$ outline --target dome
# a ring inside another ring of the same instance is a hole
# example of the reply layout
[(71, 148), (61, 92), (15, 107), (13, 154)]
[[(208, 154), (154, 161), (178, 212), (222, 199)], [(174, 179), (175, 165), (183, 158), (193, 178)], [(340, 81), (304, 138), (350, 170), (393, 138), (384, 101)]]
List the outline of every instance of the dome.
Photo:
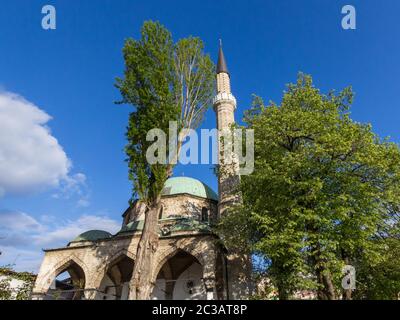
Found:
[(162, 195), (190, 194), (191, 195), (218, 201), (218, 197), (216, 193), (208, 186), (202, 182), (196, 179), (187, 177), (172, 177), (174, 178), (169, 178), (166, 182), (164, 187), (162, 191)]
[(101, 230), (91, 230), (81, 234), (71, 241), (71, 242), (90, 241), (94, 241), (102, 239), (107, 239), (112, 237), (112, 234), (108, 232)]

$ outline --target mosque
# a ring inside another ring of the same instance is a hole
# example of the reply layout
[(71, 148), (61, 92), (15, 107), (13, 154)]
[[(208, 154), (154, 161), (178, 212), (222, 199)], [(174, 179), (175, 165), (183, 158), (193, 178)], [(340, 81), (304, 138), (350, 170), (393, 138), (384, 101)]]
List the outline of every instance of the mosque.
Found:
[[(231, 192), (239, 181), (238, 166), (234, 164), (220, 170), (218, 181), (218, 196), (210, 187), (198, 180), (187, 177), (174, 177), (167, 180), (162, 192), (162, 209), (159, 215), (159, 246), (155, 254), (154, 264), (151, 268), (153, 289), (151, 298), (161, 300), (219, 300), (244, 299), (248, 297), (252, 287), (250, 279), (251, 263), (248, 257), (228, 251), (212, 231), (212, 227), (238, 197)], [(85, 299), (108, 300), (126, 300), (129, 296), (129, 286), (135, 261), (136, 250), (144, 223), (145, 207), (138, 200), (122, 214), (123, 221), (120, 231), (113, 235), (105, 231), (91, 230), (83, 233), (70, 241), (66, 247), (44, 250), (45, 254), (33, 290), (33, 299), (57, 299), (78, 300)], [(234, 122), (234, 112), (236, 108), (236, 98), (231, 94), (230, 77), (222, 48), (220, 45), (216, 74), (217, 90), (213, 103), (217, 118), (217, 129), (221, 130), (229, 128)], [(59, 275), (68, 275), (62, 279)]]

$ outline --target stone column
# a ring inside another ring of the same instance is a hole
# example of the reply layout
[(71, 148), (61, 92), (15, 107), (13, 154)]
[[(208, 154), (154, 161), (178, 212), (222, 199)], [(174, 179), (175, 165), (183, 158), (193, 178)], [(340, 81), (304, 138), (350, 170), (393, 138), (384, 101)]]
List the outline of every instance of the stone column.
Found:
[(203, 279), (206, 290), (206, 299), (209, 300), (215, 300), (216, 294), (216, 281), (215, 277), (208, 277), (210, 278), (205, 278)]

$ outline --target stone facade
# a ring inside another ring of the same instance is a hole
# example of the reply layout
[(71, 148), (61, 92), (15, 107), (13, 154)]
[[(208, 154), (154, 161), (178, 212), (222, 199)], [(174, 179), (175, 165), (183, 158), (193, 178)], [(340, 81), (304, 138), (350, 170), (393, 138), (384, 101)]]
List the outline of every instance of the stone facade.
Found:
[[(217, 204), (215, 200), (205, 199), (187, 194), (166, 196), (162, 198), (163, 210), (159, 220), (160, 230), (160, 242), (156, 253), (154, 271), (152, 278), (153, 285), (158, 286), (164, 282), (176, 282), (181, 274), (199, 267), (202, 272), (193, 279), (184, 279), (191, 285), (190, 280), (197, 285), (204, 294), (208, 299), (226, 299), (226, 291), (224, 283), (223, 251), (216, 236), (209, 230), (217, 214)], [(63, 248), (45, 250), (45, 256), (37, 278), (34, 290), (34, 297), (38, 299), (53, 298), (52, 292), (57, 292), (55, 278), (66, 270), (71, 277), (74, 289), (80, 288), (82, 292), (74, 298), (97, 299), (125, 299), (129, 290), (128, 286), (135, 258), (136, 250), (140, 237), (143, 218), (140, 204), (138, 203), (125, 213), (123, 225), (120, 232), (108, 239), (73, 241)], [(188, 264), (185, 269), (174, 274), (173, 269), (168, 276), (165, 271), (170, 268), (169, 264), (178, 254), (180, 260)], [(187, 299), (195, 298), (198, 292), (189, 293), (192, 288), (188, 288)], [(153, 298), (162, 299), (168, 298), (153, 293)], [(165, 288), (161, 288), (162, 292), (166, 292)], [(117, 265), (124, 260), (124, 264)]]

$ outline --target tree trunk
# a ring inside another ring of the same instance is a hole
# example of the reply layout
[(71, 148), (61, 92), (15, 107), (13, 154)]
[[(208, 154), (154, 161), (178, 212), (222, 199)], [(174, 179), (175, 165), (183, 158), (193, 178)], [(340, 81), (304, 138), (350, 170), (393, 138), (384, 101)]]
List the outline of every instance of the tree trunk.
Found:
[[(321, 246), (317, 238), (311, 246), (311, 252), (313, 253), (311, 257), (311, 261), (314, 268), (318, 283), (323, 287), (317, 290), (317, 296), (319, 300), (337, 300), (335, 288), (332, 280), (332, 276), (325, 266), (326, 261), (322, 257)], [(307, 225), (307, 231), (313, 234), (318, 234), (319, 231), (317, 227), (311, 224)]]
[(343, 289), (343, 300), (352, 300), (352, 290), (350, 289)]
[(315, 268), (317, 279), (319, 284), (322, 285), (322, 288), (318, 289), (318, 299), (323, 300), (337, 300), (335, 288), (333, 284), (331, 273), (330, 273), (325, 266), (326, 261), (321, 258), (321, 250), (320, 245), (318, 242), (315, 247), (313, 260)]
[(142, 232), (138, 245), (132, 278), (130, 282), (129, 300), (149, 300), (154, 286), (151, 278), (153, 273), (154, 263), (154, 254), (158, 247), (159, 242), (158, 227), (158, 215), (161, 208), (160, 196), (154, 202), (154, 203), (148, 206), (145, 216), (144, 226)]
[(332, 280), (331, 274), (323, 267), (318, 267), (316, 271), (318, 282), (320, 284), (324, 287), (320, 289), (318, 289), (317, 295), (319, 300), (335, 300), (337, 299), (335, 289)]
[(282, 288), (279, 288), (279, 285), (278, 287), (278, 296), (279, 300), (289, 300), (289, 294), (286, 292), (288, 291)]

